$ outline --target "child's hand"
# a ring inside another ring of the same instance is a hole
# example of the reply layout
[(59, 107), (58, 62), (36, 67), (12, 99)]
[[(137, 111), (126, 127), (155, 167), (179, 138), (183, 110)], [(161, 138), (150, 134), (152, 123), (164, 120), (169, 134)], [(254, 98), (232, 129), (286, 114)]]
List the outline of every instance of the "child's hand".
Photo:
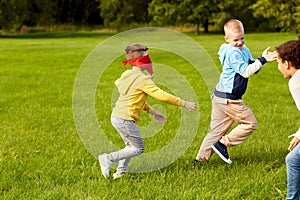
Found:
[(288, 148), (289, 151), (292, 151), (300, 141), (300, 139), (295, 135), (297, 134), (293, 134), (287, 137), (289, 138), (293, 138), (291, 142), (290, 143), (289, 147)]
[(166, 120), (165, 116), (162, 114), (156, 111), (154, 111), (153, 115), (152, 115), (155, 120), (159, 122), (165, 122)]
[(190, 111), (197, 109), (197, 104), (194, 102), (187, 102), (186, 100), (184, 107), (185, 108), (189, 110)]
[(262, 55), (267, 61), (268, 62), (273, 61), (277, 59), (277, 53), (276, 51), (272, 52), (269, 52), (270, 48), (269, 46), (268, 48), (263, 51)]

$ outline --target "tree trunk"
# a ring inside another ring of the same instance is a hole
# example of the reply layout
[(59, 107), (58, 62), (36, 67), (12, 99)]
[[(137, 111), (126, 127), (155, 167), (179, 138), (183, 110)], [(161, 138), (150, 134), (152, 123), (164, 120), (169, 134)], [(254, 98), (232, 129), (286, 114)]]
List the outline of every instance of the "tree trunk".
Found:
[(195, 35), (199, 35), (199, 21), (197, 21), (199, 20), (195, 21)]
[(203, 25), (204, 31), (206, 33), (210, 32), (209, 31), (209, 24), (208, 19), (206, 19)]

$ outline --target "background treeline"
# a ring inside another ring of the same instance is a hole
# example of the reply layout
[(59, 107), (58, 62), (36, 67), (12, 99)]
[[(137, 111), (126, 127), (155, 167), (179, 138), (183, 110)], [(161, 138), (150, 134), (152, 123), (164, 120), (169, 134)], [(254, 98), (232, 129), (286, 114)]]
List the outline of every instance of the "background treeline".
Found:
[(198, 34), (200, 29), (206, 32), (213, 30), (221, 30), (222, 25), (228, 18), (237, 18), (242, 20), (245, 26), (247, 31), (291, 31), (298, 32), (300, 29), (300, 0), (250, 0), (246, 1), (236, 0), (20, 0), (0, 0), (0, 28), (5, 31), (19, 31), (21, 32), (30, 28), (63, 27), (71, 26), (80, 28), (85, 27), (108, 28), (120, 31), (131, 28), (149, 26), (160, 26), (195, 27), (195, 33)]

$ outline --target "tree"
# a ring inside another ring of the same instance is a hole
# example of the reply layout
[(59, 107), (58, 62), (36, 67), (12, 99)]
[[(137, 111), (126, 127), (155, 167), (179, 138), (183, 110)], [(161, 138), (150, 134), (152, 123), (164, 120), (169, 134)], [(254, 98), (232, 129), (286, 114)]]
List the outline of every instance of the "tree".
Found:
[(149, 4), (148, 10), (150, 21), (150, 23), (155, 25), (156, 26), (174, 25), (178, 25), (178, 5), (180, 4), (180, 0), (152, 0)]
[[(93, 1), (89, 1), (85, 0), (84, 2), (83, 0), (82, 13), (82, 24), (84, 25), (89, 23), (90, 22), (94, 23), (98, 23), (102, 22), (102, 18), (100, 21), (99, 8), (99, 4), (98, 0)], [(97, 17), (93, 14), (95, 14), (99, 15), (96, 20), (93, 20), (91, 16)]]
[(25, 22), (30, 22), (30, 0), (25, 0), (21, 1), (15, 0), (1, 0), (0, 3), (0, 23), (2, 28), (4, 29), (11, 30), (11, 29), (18, 30), (24, 23)]
[(24, 0), (20, 1), (14, 0), (0, 0), (0, 28), (7, 30), (14, 31), (19, 31), (25, 26), (47, 26), (57, 24), (68, 24), (79, 25), (94, 24), (98, 24), (102, 23), (99, 13), (99, 0)]
[(99, 14), (100, 10), (99, 5), (99, 0), (55, 0), (55, 9), (56, 23), (59, 24), (69, 24), (78, 25), (97, 24), (101, 24), (103, 20), (101, 18)]
[(300, 29), (300, 0), (293, 1), (287, 0), (250, 0), (246, 1), (234, 0), (138, 0), (24, 0), (20, 1), (16, 0), (0, 0), (0, 29), (19, 31), (25, 26), (46, 26), (58, 24), (84, 25), (97, 24), (104, 24), (104, 27), (113, 28), (119, 30), (127, 29), (147, 25), (164, 26), (169, 25), (180, 26), (193, 24), (195, 27), (195, 35), (199, 34), (199, 28), (203, 27), (205, 32), (209, 32), (209, 25), (214, 25), (222, 30), (224, 22), (231, 18), (237, 18), (242, 21), (247, 31), (262, 31), (293, 31), (298, 32)]
[(30, 3), (29, 11), (30, 13), (30, 19), (29, 17), (30, 23), (28, 24), (25, 23), (25, 25), (38, 25), (40, 26), (51, 25), (55, 23), (55, 2), (52, 0), (31, 0)]
[(204, 29), (204, 33), (209, 31), (209, 24), (213, 23), (213, 17), (212, 19), (213, 14), (219, 12), (220, 10), (218, 6), (220, 2), (219, 0), (183, 0), (185, 1), (181, 1), (180, 7), (179, 5), (181, 16), (182, 14), (181, 20), (186, 19), (188, 23), (193, 23), (195, 26), (195, 34), (198, 35), (199, 33), (199, 27), (201, 24)]
[(167, 1), (161, 0), (152, 0), (149, 6), (149, 14), (152, 19), (152, 23), (159, 25), (177, 25), (190, 24), (194, 24), (195, 28), (195, 34), (198, 35), (199, 33), (199, 28), (201, 24), (205, 32), (209, 32), (208, 28), (210, 23), (213, 23), (212, 17), (214, 12), (215, 13), (219, 11), (218, 4), (220, 0), (171, 0)]
[(273, 27), (274, 27), (276, 31), (294, 31), (298, 32), (300, 27), (300, 2), (299, 0), (295, 1), (281, 0), (258, 0), (257, 2), (250, 7), (254, 12), (254, 16), (258, 18), (262, 18), (267, 21), (270, 22)]
[(253, 11), (249, 7), (254, 4), (258, 0), (249, 0), (245, 1), (235, 0), (221, 0), (218, 4), (218, 6), (220, 10), (220, 12), (215, 13), (215, 22), (218, 26), (223, 28), (224, 23), (228, 20), (234, 18), (238, 19), (242, 21), (245, 28), (245, 30), (250, 31), (254, 30), (259, 26), (257, 25), (258, 21), (253, 15)]
[(56, 18), (57, 24), (65, 24), (63, 23), (72, 24), (81, 24), (82, 20), (82, 14), (83, 0), (56, 0)]
[(128, 29), (131, 26), (135, 26), (135, 24), (140, 24), (147, 23), (147, 20), (148, 12), (147, 12), (149, 0), (139, 1), (141, 0), (100, 0), (100, 15), (104, 20), (104, 25), (107, 27), (116, 28), (114, 29), (120, 30), (124, 28)]

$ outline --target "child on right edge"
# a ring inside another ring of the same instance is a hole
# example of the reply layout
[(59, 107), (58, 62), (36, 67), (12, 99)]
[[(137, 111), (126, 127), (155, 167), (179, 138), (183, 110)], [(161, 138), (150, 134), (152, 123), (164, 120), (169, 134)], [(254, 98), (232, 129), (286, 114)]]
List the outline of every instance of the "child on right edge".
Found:
[[(289, 78), (289, 87), (290, 91), (299, 111), (300, 109), (300, 49), (300, 36), (298, 40), (291, 40), (286, 42), (282, 44), (278, 47), (276, 47), (278, 54), (277, 63), (278, 61), (278, 68), (285, 78)], [(290, 151), (286, 157), (287, 175), (287, 185), (288, 191), (285, 199), (292, 200), (299, 200), (300, 194), (300, 133), (300, 128), (296, 133), (289, 136), (289, 138), (292, 138), (288, 150)]]
[[(259, 71), (265, 63), (275, 60), (277, 56), (276, 52), (270, 52), (268, 47), (262, 54), (262, 56), (255, 60), (252, 56), (248, 48), (244, 45), (245, 40), (243, 24), (238, 19), (232, 19), (224, 24), (225, 40), (228, 44), (223, 44), (219, 50), (219, 58), (223, 67), (219, 82), (216, 87), (212, 99), (212, 111), (211, 116), (210, 131), (206, 136), (203, 141), (199, 151), (193, 163), (194, 164), (200, 161), (208, 161), (214, 151), (228, 164), (232, 164), (227, 151), (227, 147), (229, 147), (241, 144), (258, 126), (257, 121), (251, 110), (247, 107), (242, 98), (247, 88), (248, 78)], [(235, 121), (239, 124), (227, 135), (225, 135), (232, 125)]]

